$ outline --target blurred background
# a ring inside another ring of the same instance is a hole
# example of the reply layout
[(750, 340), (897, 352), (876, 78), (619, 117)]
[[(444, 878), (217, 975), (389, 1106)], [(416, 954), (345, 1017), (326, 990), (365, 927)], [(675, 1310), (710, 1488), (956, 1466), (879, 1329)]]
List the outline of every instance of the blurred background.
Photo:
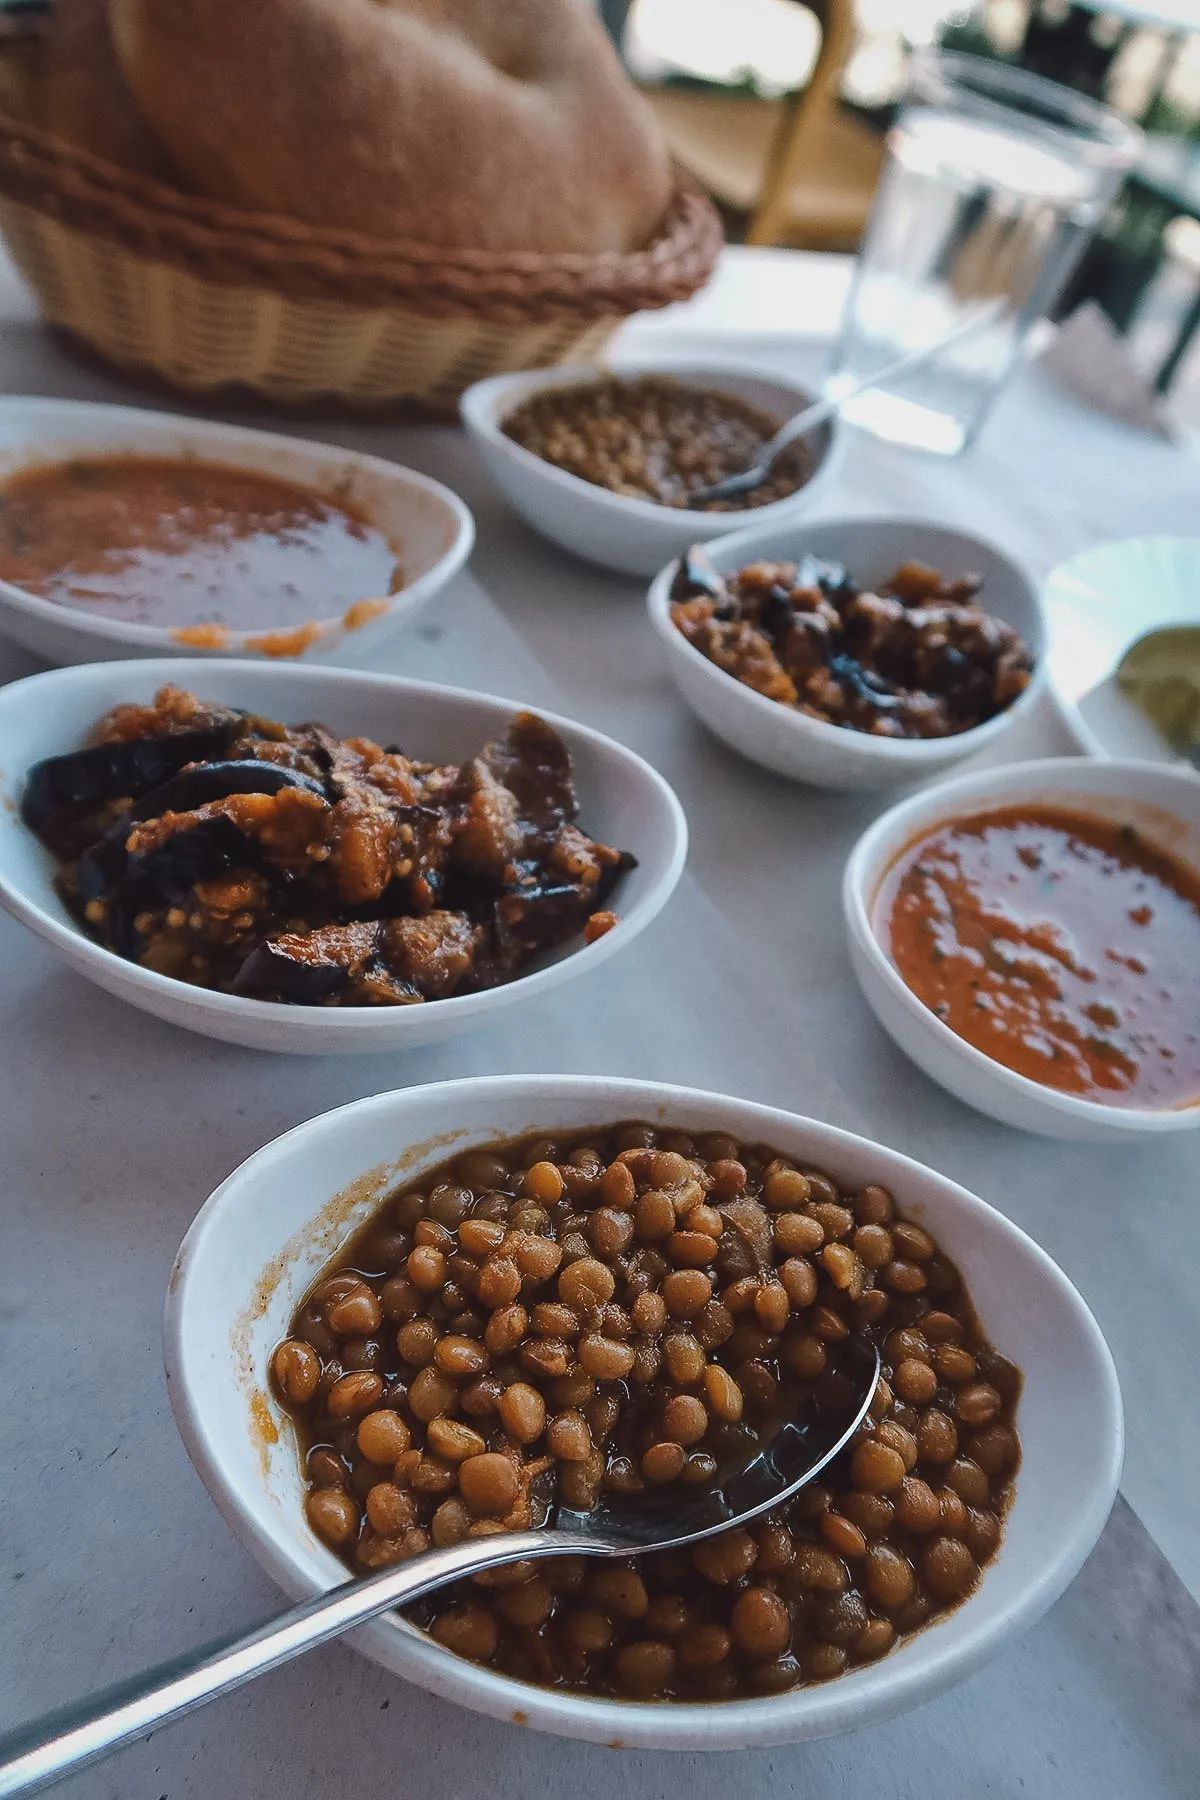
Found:
[(652, 100), (677, 159), (718, 202), (730, 241), (852, 251), (861, 235), (882, 160), (885, 135), (903, 91), (912, 50), (933, 45), (987, 56), (1040, 74), (1106, 103), (1142, 127), (1147, 137), (1137, 163), (1055, 310), (1060, 318), (1088, 299), (1099, 304), (1161, 391), (1200, 375), (1200, 0), (979, 0), (971, 6), (947, 6), (939, 0), (618, 0), (594, 0), (630, 71)]

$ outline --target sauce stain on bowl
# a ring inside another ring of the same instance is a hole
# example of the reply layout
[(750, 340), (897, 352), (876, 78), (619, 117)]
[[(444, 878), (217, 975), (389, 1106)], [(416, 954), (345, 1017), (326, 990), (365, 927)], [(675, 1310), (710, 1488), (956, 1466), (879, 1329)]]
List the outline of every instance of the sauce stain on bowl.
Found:
[(876, 897), (872, 926), (911, 991), (961, 1038), (1003, 1065), (1043, 1085), (1113, 1106), (1174, 1109), (1200, 1102), (1200, 873), (1156, 847), (1136, 826), (1052, 807), (1025, 806), (992, 810), (942, 824), (910, 844), (893, 863)]
[(394, 544), (362, 513), (311, 488), (246, 469), (184, 457), (104, 456), (29, 467), (10, 477), (0, 492), (0, 578), (52, 603), (121, 621), (166, 629), (194, 647), (221, 648), (229, 631), (252, 627), (271, 632), (316, 631), (313, 620), (338, 618), (402, 588), (404, 577)]

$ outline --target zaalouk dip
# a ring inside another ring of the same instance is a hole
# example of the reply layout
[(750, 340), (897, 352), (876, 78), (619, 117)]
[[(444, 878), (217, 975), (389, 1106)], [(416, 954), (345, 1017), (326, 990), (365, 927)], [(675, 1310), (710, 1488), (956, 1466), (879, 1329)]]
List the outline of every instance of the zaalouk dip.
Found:
[(44, 599), (111, 619), (163, 628), (200, 647), (220, 647), (229, 629), (295, 630), (397, 591), (404, 581), (394, 547), (375, 526), (350, 507), (303, 486), (253, 471), (189, 458), (113, 456), (34, 466), (12, 476), (0, 491), (0, 578)]
[(1089, 1099), (1123, 1107), (1168, 1108), (1200, 1102), (1200, 875), (1154, 847), (1134, 826), (1045, 806), (983, 812), (942, 825), (906, 848), (889, 872), (876, 901), (874, 927), (911, 991), (959, 1036), (1008, 1068), (1045, 1085)]

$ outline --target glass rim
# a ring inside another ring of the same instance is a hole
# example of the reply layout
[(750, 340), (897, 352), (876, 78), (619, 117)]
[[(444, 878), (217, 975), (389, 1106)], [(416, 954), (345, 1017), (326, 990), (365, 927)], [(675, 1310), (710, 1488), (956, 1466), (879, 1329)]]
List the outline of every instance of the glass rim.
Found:
[(951, 103), (965, 99), (1050, 135), (1058, 134), (1090, 149), (1106, 152), (1115, 165), (1130, 166), (1144, 140), (1141, 130), (1110, 107), (1046, 77), (995, 59), (959, 52), (929, 49), (916, 52), (911, 60), (906, 101)]

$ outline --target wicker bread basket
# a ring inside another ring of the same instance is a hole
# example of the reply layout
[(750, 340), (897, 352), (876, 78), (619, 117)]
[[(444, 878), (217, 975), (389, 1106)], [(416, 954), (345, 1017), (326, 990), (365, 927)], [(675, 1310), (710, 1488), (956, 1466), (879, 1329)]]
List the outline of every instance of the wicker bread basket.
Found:
[(119, 169), (8, 113), (0, 112), (0, 230), (47, 317), (123, 368), (154, 373), (181, 389), (202, 393), (233, 386), (292, 403), (330, 396), (358, 404), (409, 400), (447, 411), (468, 384), (491, 374), (596, 356), (623, 317), (685, 298), (707, 281), (721, 247), (721, 224), (706, 197), (680, 185), (651, 244), (636, 253), (558, 256), (454, 250), (310, 227), (279, 217), (238, 212)]

